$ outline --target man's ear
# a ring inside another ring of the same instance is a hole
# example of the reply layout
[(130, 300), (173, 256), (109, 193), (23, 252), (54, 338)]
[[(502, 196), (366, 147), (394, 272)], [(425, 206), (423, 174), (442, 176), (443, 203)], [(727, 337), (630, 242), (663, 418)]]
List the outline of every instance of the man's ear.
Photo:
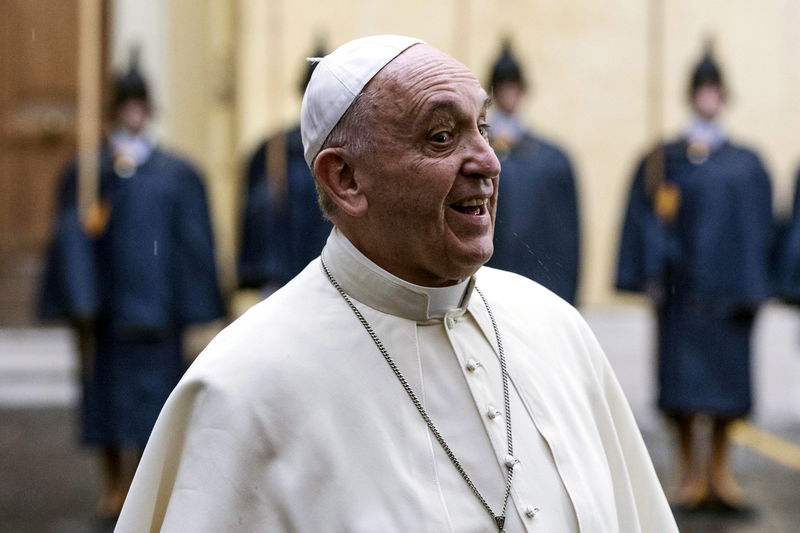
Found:
[(354, 217), (361, 216), (366, 213), (368, 202), (363, 190), (356, 178), (351, 156), (347, 151), (341, 148), (327, 148), (319, 153), (314, 160), (314, 173), (319, 184), (343, 212)]

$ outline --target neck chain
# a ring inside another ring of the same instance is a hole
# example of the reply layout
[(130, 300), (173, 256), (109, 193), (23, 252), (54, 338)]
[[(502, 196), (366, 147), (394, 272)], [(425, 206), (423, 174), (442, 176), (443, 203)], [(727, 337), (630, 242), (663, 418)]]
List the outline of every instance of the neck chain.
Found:
[(503, 347), (498, 327), (488, 302), (478, 287), (474, 288), (481, 298), (490, 318), (496, 338), (501, 368), (505, 412), (504, 413), (507, 441), (507, 454), (505, 464), (507, 471), (505, 491), (500, 514), (495, 514), (491, 508), (472, 481), (436, 427), (420, 401), (378, 337), (368, 322), (330, 272), (324, 260), (321, 259), (323, 269), (329, 281), (339, 293), (356, 316), (369, 335), (406, 392), (431, 432), (463, 479), (495, 522), (499, 532), (503, 533), (506, 516), (506, 511), (512, 485), (514, 467), (516, 463), (513, 453), (512, 430), (511, 424), (508, 379)]

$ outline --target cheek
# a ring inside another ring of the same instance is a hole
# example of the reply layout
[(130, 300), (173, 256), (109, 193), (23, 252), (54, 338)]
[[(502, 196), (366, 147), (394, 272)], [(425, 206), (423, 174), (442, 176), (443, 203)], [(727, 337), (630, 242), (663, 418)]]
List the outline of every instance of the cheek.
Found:
[(387, 163), (379, 174), (379, 178), (374, 182), (372, 194), (376, 201), (372, 202), (387, 227), (394, 233), (393, 238), (408, 239), (431, 239), (445, 232), (445, 220), (446, 204), (454, 182), (453, 177), (458, 175), (458, 168), (449, 159), (437, 160), (415, 154), (412, 158), (406, 155), (392, 160), (383, 158)]
[(394, 172), (383, 173), (371, 196), (370, 205), (375, 208), (378, 218), (395, 233), (394, 238), (412, 237), (414, 233), (420, 232), (422, 228), (430, 226), (432, 219), (439, 219), (442, 202), (438, 191), (431, 188), (430, 182), (426, 180), (424, 176), (412, 171), (402, 174)]
[(441, 212), (453, 187), (454, 181), (451, 177), (458, 175), (458, 167), (445, 161), (439, 161), (431, 163), (429, 159), (423, 162), (417, 162), (409, 166), (409, 178), (412, 193), (419, 205)]

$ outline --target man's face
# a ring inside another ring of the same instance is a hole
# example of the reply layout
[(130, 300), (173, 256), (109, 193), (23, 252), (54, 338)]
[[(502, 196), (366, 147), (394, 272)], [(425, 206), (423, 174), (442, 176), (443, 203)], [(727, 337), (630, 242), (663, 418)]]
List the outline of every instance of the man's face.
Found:
[(506, 81), (496, 85), (493, 91), (493, 99), (496, 106), (504, 113), (508, 115), (514, 114), (518, 109), (524, 94), (524, 90), (522, 84), (514, 81)]
[(696, 114), (706, 120), (713, 120), (721, 111), (725, 102), (725, 97), (723, 89), (719, 85), (713, 84), (705, 84), (698, 87), (695, 91), (692, 98), (692, 107)]
[(118, 108), (118, 122), (121, 127), (130, 133), (137, 134), (143, 130), (147, 123), (149, 116), (149, 104), (144, 100), (135, 98), (124, 101)]
[(360, 158), (355, 167), (356, 178), (360, 178), (368, 204), (367, 214), (359, 218), (360, 232), (366, 232), (364, 252), (374, 261), (396, 275), (413, 283), (428, 286), (445, 286), (470, 276), (491, 257), (494, 221), (500, 165), (487, 140), (486, 110), (489, 100), (476, 78), (465, 66), (436, 49), (420, 44), (408, 49), (385, 68), (366, 88), (374, 95), (376, 111), (370, 122), (370, 135), (375, 151)]

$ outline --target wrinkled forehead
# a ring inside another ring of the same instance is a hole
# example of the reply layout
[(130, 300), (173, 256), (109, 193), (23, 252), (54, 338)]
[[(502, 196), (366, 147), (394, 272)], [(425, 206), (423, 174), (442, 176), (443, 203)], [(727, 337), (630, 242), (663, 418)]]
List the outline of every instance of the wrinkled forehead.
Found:
[(399, 118), (415, 117), (433, 107), (444, 109), (453, 109), (457, 108), (466, 113), (481, 113), (487, 107), (488, 97), (475, 74), (460, 62), (445, 53), (425, 44), (420, 44), (406, 50), (383, 68), (365, 87), (362, 92), (370, 97), (376, 103), (375, 107), (386, 111), (381, 115)]
[(444, 52), (425, 43), (420, 43), (405, 50), (391, 61), (378, 73), (382, 76), (392, 74), (404, 76), (408, 78), (424, 77), (444, 69), (454, 74), (475, 80), (477, 83), (477, 78), (468, 67), (453, 57)]
[(413, 92), (423, 90), (450, 82), (462, 84), (481, 91), (481, 85), (475, 74), (459, 61), (443, 52), (426, 44), (419, 44), (406, 50), (391, 61), (376, 75), (367, 87), (380, 82), (393, 84), (397, 89)]

